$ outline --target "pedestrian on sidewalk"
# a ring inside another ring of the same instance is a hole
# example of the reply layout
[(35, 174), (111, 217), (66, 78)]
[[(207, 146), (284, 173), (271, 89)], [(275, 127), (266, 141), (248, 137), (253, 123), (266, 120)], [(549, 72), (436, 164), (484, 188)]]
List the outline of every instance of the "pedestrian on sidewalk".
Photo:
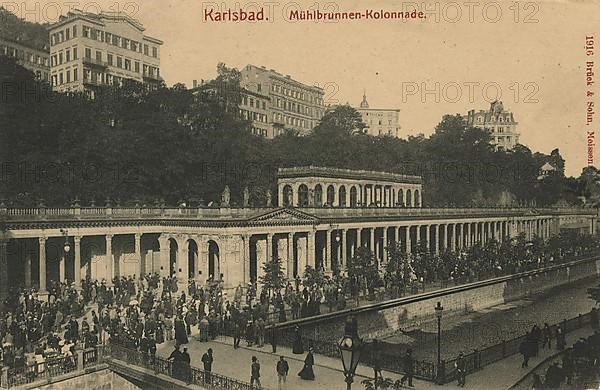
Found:
[(413, 383), (412, 383), (414, 371), (414, 360), (412, 356), (412, 349), (408, 348), (403, 358), (403, 362), (404, 376), (399, 380), (402, 386), (408, 379), (408, 385), (413, 388)]
[(261, 349), (264, 345), (265, 335), (265, 322), (263, 318), (261, 317), (260, 316), (256, 323), (257, 343), (257, 347)]
[(465, 361), (463, 352), (460, 352), (455, 362), (455, 367), (457, 372), (457, 376), (458, 386), (463, 387), (465, 386), (466, 378), (466, 361)]
[(233, 326), (233, 345), (234, 349), (238, 349), (239, 347), (240, 342), (241, 338), (241, 333), (242, 333), (240, 324), (238, 320), (235, 320)]
[(519, 352), (521, 353), (523, 357), (523, 361), (520, 368), (524, 368), (528, 367), (528, 362), (531, 356), (530, 347), (531, 340), (530, 339), (530, 335), (531, 334), (527, 333), (524, 339), (521, 343), (519, 347)]
[(546, 346), (546, 344), (550, 350), (551, 348), (551, 343), (552, 333), (550, 327), (548, 323), (544, 323), (544, 327), (542, 331), (542, 335), (543, 339), (542, 343), (542, 347), (544, 350)]
[(378, 379), (379, 378), (383, 379), (382, 371), (381, 356), (379, 348), (378, 340), (374, 339), (372, 344), (373, 360), (374, 382), (377, 383)]
[(205, 378), (205, 383), (211, 383), (211, 379), (212, 365), (214, 360), (212, 348), (209, 348), (206, 353), (202, 356), (201, 361), (203, 362)]
[(182, 370), (183, 370), (182, 374), (187, 385), (191, 383), (192, 374), (191, 376), (191, 358), (188, 352), (186, 347), (184, 347), (182, 354), (181, 352), (182, 367), (183, 365)]
[(272, 353), (276, 353), (277, 352), (278, 334), (278, 329), (275, 324), (272, 324), (270, 328), (270, 332), (269, 333), (270, 337), (270, 341), (272, 348)]
[(260, 364), (256, 356), (252, 356), (251, 372), (251, 376), (250, 383), (252, 387), (255, 383), (256, 384), (258, 389), (262, 388), (261, 387), (260, 376)]
[(313, 348), (309, 346), (309, 351), (305, 359), (303, 369), (297, 374), (304, 380), (314, 380), (315, 378), (313, 367), (314, 363)]
[(284, 358), (284, 356), (280, 356), (280, 360), (277, 362), (276, 369), (278, 377), (278, 390), (282, 390), (286, 382), (286, 379), (289, 371), (289, 367), (288, 363)]
[(556, 337), (557, 349), (560, 350), (564, 350), (566, 343), (564, 330), (561, 325), (557, 326)]
[(293, 353), (296, 354), (303, 354), (304, 350), (303, 349), (302, 341), (300, 333), (300, 328), (297, 326), (295, 326), (294, 332)]

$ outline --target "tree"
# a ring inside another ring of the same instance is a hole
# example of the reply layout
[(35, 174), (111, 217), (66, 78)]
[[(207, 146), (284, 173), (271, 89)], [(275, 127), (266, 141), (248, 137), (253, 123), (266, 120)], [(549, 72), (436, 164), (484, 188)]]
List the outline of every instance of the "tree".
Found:
[(325, 112), (318, 125), (313, 131), (316, 136), (328, 138), (331, 137), (337, 138), (351, 135), (362, 132), (367, 126), (362, 120), (362, 115), (354, 108), (348, 105), (341, 105)]
[(323, 286), (325, 282), (325, 278), (323, 274), (318, 270), (309, 265), (307, 265), (304, 272), (303, 279), (303, 285), (307, 287), (312, 290), (316, 288), (319, 288)]
[(378, 269), (378, 264), (373, 253), (369, 248), (363, 247), (359, 247), (354, 256), (348, 263), (347, 267), (347, 271), (349, 278), (359, 284), (362, 282), (366, 283), (366, 287), (371, 295), (374, 293), (374, 288), (381, 284), (381, 280)]
[(259, 278), (259, 282), (262, 284), (263, 288), (268, 290), (270, 296), (274, 293), (279, 291), (285, 287), (287, 280), (283, 271), (283, 266), (281, 258), (273, 254), (272, 260), (263, 264), (262, 267), (263, 274)]

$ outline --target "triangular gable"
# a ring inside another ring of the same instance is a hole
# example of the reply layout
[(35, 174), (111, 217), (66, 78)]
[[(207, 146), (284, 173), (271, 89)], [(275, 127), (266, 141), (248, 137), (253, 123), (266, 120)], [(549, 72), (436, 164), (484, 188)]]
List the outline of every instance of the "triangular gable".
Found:
[(314, 216), (300, 211), (296, 209), (284, 208), (280, 208), (254, 217), (249, 220), (251, 222), (304, 222), (309, 223), (318, 222), (318, 218)]

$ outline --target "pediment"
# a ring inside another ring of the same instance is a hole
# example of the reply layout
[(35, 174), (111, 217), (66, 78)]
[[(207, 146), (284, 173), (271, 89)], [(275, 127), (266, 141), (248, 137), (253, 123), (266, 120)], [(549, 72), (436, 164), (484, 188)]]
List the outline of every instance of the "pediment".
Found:
[(259, 215), (250, 219), (250, 222), (271, 222), (275, 223), (280, 222), (287, 222), (296, 223), (300, 222), (309, 223), (318, 222), (318, 218), (309, 214), (300, 211), (296, 209), (284, 208), (280, 209), (274, 210), (264, 214)]

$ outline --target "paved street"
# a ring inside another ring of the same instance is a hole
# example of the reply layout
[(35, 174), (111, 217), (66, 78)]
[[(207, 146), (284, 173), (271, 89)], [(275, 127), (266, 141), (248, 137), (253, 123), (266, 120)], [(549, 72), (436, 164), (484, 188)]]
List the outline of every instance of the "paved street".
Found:
[[(250, 376), (250, 364), (252, 356), (257, 356), (261, 364), (261, 378), (264, 389), (277, 389), (277, 377), (275, 371), (275, 366), (280, 355), (284, 355), (290, 366), (290, 374), (285, 390), (304, 389), (346, 390), (344, 378), (340, 360), (315, 354), (315, 381), (303, 381), (296, 375), (302, 367), (305, 355), (294, 355), (289, 348), (278, 347), (278, 354), (272, 354), (270, 345), (266, 345), (262, 349), (242, 347), (236, 350), (232, 349), (231, 337), (220, 337), (214, 341), (201, 343), (192, 339), (187, 347), (192, 359), (192, 365), (202, 367), (201, 356), (209, 348), (213, 348), (215, 360), (213, 367), (214, 372), (249, 382)], [(516, 354), (486, 367), (482, 370), (468, 376), (465, 388), (483, 390), (507, 389), (528, 372), (520, 367), (522, 355)], [(359, 365), (353, 388), (359, 390), (365, 387), (359, 383), (364, 379), (372, 376), (372, 369)], [(591, 328), (586, 327), (566, 335), (567, 345), (573, 344), (579, 337), (585, 337), (592, 333)], [(530, 369), (546, 358), (557, 352), (556, 349), (540, 351), (540, 356), (530, 359)], [(430, 382), (414, 380), (415, 389), (440, 389), (440, 387)], [(160, 345), (158, 353), (163, 356), (168, 356), (173, 349), (174, 341)], [(398, 380), (399, 375), (384, 371), (384, 376)], [(453, 383), (444, 385), (443, 389), (460, 389)]]

